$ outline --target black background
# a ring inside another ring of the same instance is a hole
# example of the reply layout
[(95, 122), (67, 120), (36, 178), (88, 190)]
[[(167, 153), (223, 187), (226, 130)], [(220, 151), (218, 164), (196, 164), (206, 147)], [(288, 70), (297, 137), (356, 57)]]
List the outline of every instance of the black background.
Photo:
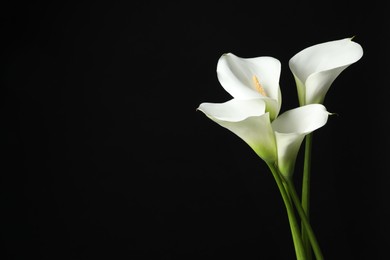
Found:
[[(1, 229), (2, 259), (294, 259), (294, 251), (285, 209), (273, 178), (266, 166), (242, 140), (213, 122), (195, 109), (203, 102), (221, 102), (231, 99), (216, 79), (216, 62), (223, 53), (232, 52), (241, 57), (272, 56), (281, 60), (282, 68), (280, 83), (283, 97), (282, 111), (298, 106), (294, 80), (288, 66), (288, 59), (304, 48), (322, 42), (355, 36), (354, 40), (362, 45), (364, 52), (363, 58), (345, 70), (334, 82), (325, 100), (328, 110), (339, 115), (331, 117), (326, 125), (315, 133), (313, 143), (312, 224), (326, 259), (384, 259), (388, 254), (389, 184), (388, 153), (389, 38), (390, 30), (387, 4), (354, 1), (268, 2), (225, 1), (219, 4), (203, 4), (199, 2), (157, 3), (146, 1), (131, 4), (106, 1), (106, 3), (16, 4), (4, 6), (1, 11), (2, 52), (1, 65), (1, 147), (3, 151), (1, 178)], [(302, 155), (300, 151), (295, 177), (299, 188)]]

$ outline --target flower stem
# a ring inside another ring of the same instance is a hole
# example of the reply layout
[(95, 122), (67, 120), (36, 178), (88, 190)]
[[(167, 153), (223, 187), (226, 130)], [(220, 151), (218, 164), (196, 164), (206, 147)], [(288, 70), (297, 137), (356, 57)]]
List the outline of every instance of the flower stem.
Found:
[[(301, 201), (302, 207), (306, 215), (308, 220), (310, 219), (310, 181), (311, 159), (311, 153), (313, 133), (309, 133), (311, 134), (306, 135), (305, 142), (304, 166), (303, 170), (302, 189), (302, 197)], [(303, 222), (301, 226), (302, 241), (308, 255), (308, 260), (312, 260), (312, 254), (311, 247)]]
[(284, 185), (281, 177), (279, 172), (274, 164), (267, 163), (274, 177), (282, 197), (286, 208), (292, 236), (293, 241), (297, 260), (307, 260), (305, 250), (301, 238), (300, 229), (297, 221), (295, 215), (293, 205), (290, 199), (290, 197)]
[(315, 255), (317, 260), (323, 260), (324, 258), (314, 233), (308, 219), (304, 211), (296, 191), (293, 183), (292, 180), (286, 180), (288, 191), (294, 203), (302, 222), (302, 223), (312, 247), (314, 254)]

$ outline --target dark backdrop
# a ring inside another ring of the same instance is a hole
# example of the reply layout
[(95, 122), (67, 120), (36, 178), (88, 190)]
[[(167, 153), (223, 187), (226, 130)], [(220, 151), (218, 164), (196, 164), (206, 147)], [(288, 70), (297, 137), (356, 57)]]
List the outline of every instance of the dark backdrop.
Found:
[[(325, 101), (328, 111), (338, 113), (314, 134), (312, 190), (312, 224), (326, 259), (384, 259), (388, 254), (389, 183), (388, 156), (389, 40), (390, 30), (387, 5), (373, 2), (339, 1), (284, 2), (274, 1), (225, 1), (220, 4), (201, 4), (195, 1), (172, 4), (165, 2), (107, 3), (8, 4), (1, 8), (1, 40), (3, 44), (1, 62), (1, 147), (3, 152), (1, 178), (1, 259), (294, 259), (294, 251), (284, 206), (272, 176), (266, 166), (242, 140), (213, 122), (196, 110), (201, 101), (222, 102), (230, 98), (216, 79), (216, 62), (223, 53), (232, 52), (241, 57), (274, 56), (282, 62), (281, 85), (283, 97), (282, 111), (298, 105), (294, 80), (288, 66), (288, 60), (300, 50), (313, 44), (355, 36), (354, 40), (363, 46), (364, 57), (348, 68), (336, 79)], [(299, 152), (295, 176), (298, 189), (303, 152)]]

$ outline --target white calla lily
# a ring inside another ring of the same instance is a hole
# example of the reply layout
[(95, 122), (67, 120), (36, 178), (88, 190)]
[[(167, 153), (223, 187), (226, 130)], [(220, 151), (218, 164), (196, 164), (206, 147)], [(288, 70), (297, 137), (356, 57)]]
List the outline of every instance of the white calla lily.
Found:
[(322, 104), (324, 100), (325, 96), (334, 80), (338, 77), (340, 73), (350, 65), (358, 61), (363, 55), (363, 50), (360, 44), (352, 41), (352, 38), (344, 38), (346, 39), (336, 40), (314, 45), (304, 49), (292, 57), (289, 62), (289, 66), (294, 76), (297, 87), (300, 105), (312, 104), (317, 103)]
[(265, 103), (263, 99), (257, 98), (258, 99), (241, 100), (233, 99), (224, 103), (202, 103), (198, 109), (204, 113), (215, 122), (233, 132), (247, 143), (256, 153), (260, 157), (268, 163), (277, 163), (280, 171), (286, 178), (292, 175), (295, 162), (299, 148), (305, 135), (324, 125), (327, 121), (328, 113), (323, 105), (315, 104), (299, 107), (285, 112), (275, 119), (272, 123), (268, 112), (265, 112)]
[(260, 157), (267, 162), (276, 162), (277, 156), (276, 144), (274, 134), (270, 122), (269, 113), (265, 113), (266, 104), (263, 99), (259, 98), (246, 100), (232, 99), (223, 103), (203, 103), (197, 108), (215, 122), (233, 132), (248, 144), (257, 154)]
[(303, 140), (306, 135), (321, 127), (326, 124), (329, 114), (324, 106), (320, 104), (311, 104), (288, 110), (282, 114), (272, 122), (272, 127), (275, 133), (278, 157), (278, 167), (283, 176), (288, 178), (293, 174), (296, 158), (300, 147)]
[(235, 99), (249, 99), (258, 98), (263, 99), (266, 103), (266, 112), (269, 112), (272, 120), (277, 117), (281, 107), (281, 93), (279, 83), (281, 68), (280, 61), (272, 57), (267, 56), (251, 58), (242, 58), (230, 53), (228, 53), (221, 56), (217, 64), (217, 76), (220, 83), (225, 90)]

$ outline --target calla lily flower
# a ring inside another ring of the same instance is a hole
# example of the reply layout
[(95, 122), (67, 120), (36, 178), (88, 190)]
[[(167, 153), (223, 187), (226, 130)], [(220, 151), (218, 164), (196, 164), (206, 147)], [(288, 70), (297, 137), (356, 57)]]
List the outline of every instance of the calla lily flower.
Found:
[(340, 73), (350, 65), (358, 61), (363, 56), (363, 50), (361, 46), (350, 38), (347, 38), (339, 40), (331, 41), (311, 46), (302, 50), (292, 57), (289, 62), (289, 66), (294, 76), (296, 82), (300, 106), (303, 105), (317, 103), (322, 104), (324, 100), (325, 96), (334, 80), (338, 77)]
[(276, 162), (277, 158), (276, 142), (270, 121), (269, 112), (265, 113), (266, 105), (263, 99), (259, 98), (254, 99), (241, 100), (237, 99), (232, 99), (224, 103), (203, 103), (197, 108), (212, 120), (227, 129), (231, 131), (246, 142), (257, 154), (260, 157), (267, 162)]
[(269, 112), (271, 120), (277, 117), (281, 107), (281, 93), (279, 83), (281, 68), (280, 61), (272, 57), (266, 56), (251, 58), (242, 58), (230, 53), (228, 53), (221, 56), (217, 64), (217, 76), (219, 81), (222, 86), (233, 98), (241, 100), (252, 99), (256, 98), (263, 99), (266, 104), (266, 112)]
[(271, 123), (270, 113), (265, 111), (266, 103), (262, 98), (255, 98), (246, 100), (232, 99), (224, 103), (201, 103), (198, 109), (208, 116), (209, 118), (223, 127), (231, 131), (247, 143), (256, 153), (261, 158), (268, 163), (277, 164), (281, 173), (284, 177), (289, 178), (292, 174), (299, 148), (305, 135), (323, 126), (326, 122), (329, 114), (323, 105), (319, 104), (315, 104), (299, 107), (285, 112), (278, 117)]
[(277, 119), (272, 122), (272, 127), (275, 133), (278, 156), (278, 167), (283, 176), (288, 178), (292, 175), (294, 168), (297, 155), (302, 142), (305, 136), (310, 133), (325, 125), (330, 114), (322, 104), (310, 104), (308, 105), (302, 106), (287, 111), (280, 115)]

